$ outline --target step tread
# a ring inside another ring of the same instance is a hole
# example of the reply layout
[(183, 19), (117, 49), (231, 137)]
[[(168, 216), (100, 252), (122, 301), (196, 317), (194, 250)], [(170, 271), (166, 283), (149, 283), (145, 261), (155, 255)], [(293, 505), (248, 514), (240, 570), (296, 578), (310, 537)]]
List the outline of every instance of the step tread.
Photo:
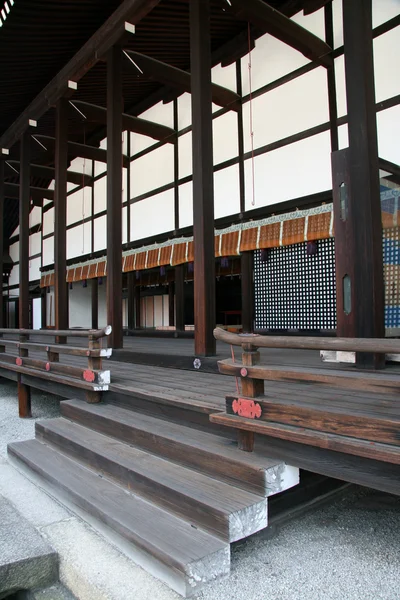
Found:
[(68, 418), (63, 409), (68, 407), (77, 408), (92, 415), (98, 415), (116, 423), (120, 423), (152, 433), (200, 449), (204, 449), (221, 457), (227, 458), (255, 470), (264, 471), (282, 464), (279, 460), (269, 458), (255, 452), (251, 453), (245, 453), (238, 450), (235, 442), (213, 433), (204, 432), (187, 426), (160, 419), (144, 414), (125, 409), (113, 404), (100, 403), (96, 404), (87, 404), (79, 400), (72, 399), (61, 402), (61, 412)]
[(196, 564), (217, 553), (225, 554), (229, 549), (229, 545), (211, 534), (195, 528), (185, 521), (142, 499), (116, 484), (86, 468), (54, 449), (36, 440), (30, 440), (23, 442), (15, 442), (8, 446), (9, 452), (59, 488), (67, 492), (76, 504), (104, 522), (137, 546), (171, 568), (185, 574), (189, 571), (193, 573)]
[(233, 486), (227, 483), (220, 481), (181, 465), (174, 463), (110, 437), (63, 418), (56, 418), (37, 422), (38, 429), (50, 430), (92, 451), (124, 466), (162, 485), (180, 492), (198, 501), (211, 506), (226, 515), (236, 512), (253, 505), (266, 501), (263, 497)]

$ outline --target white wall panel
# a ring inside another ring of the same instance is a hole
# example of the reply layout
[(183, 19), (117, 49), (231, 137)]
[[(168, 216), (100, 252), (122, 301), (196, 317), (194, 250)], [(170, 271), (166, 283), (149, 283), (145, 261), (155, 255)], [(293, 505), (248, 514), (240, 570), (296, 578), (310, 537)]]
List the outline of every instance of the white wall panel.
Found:
[(29, 261), (29, 281), (33, 281), (40, 280), (41, 276), (41, 270), (40, 272), (41, 265), (41, 261), (40, 257), (39, 257)]
[[(399, 74), (400, 56), (400, 26), (382, 35), (374, 40), (374, 57), (375, 87), (376, 101), (379, 102), (386, 99), (400, 94), (400, 78)], [(399, 13), (400, 11), (400, 0), (399, 1)]]
[[(9, 279), (9, 285), (11, 286), (20, 284), (19, 283), (19, 265), (16, 265), (12, 268)], [(19, 295), (19, 291), (18, 290), (13, 294), (18, 296)]]
[(55, 324), (55, 314), (54, 293), (54, 287), (51, 287), (49, 292), (47, 293), (46, 293), (47, 315), (47, 326), (54, 326)]
[(128, 172), (127, 168), (123, 168), (122, 177), (122, 202), (126, 202), (127, 201), (129, 196), (128, 191), (127, 170)]
[(334, 38), (334, 48), (337, 48), (343, 45), (343, 27), (342, 4), (342, 0), (333, 0), (333, 16)]
[(36, 225), (41, 223), (41, 217), (42, 211), (41, 207), (38, 207), (34, 206), (31, 211), (29, 217), (29, 227)]
[(98, 285), (98, 316), (99, 328), (104, 328), (107, 324), (107, 317), (106, 294), (106, 278), (102, 278), (103, 283)]
[(33, 329), (39, 329), (42, 327), (41, 318), (41, 298), (33, 298), (32, 306), (33, 318)]
[[(326, 70), (321, 67), (252, 100), (253, 119), (254, 147), (257, 148), (320, 124), (329, 120), (329, 113)], [(244, 130), (244, 143), (246, 152), (251, 149), (250, 123), (250, 105), (248, 101), (243, 108)]]
[(148, 136), (143, 135), (134, 133), (131, 133), (131, 157), (138, 153), (150, 147), (157, 143), (154, 139)]
[(37, 254), (41, 253), (41, 234), (40, 232), (35, 234), (31, 234), (29, 238), (29, 256), (33, 256)]
[(234, 64), (224, 67), (223, 68), (220, 64), (212, 68), (211, 74), (212, 82), (236, 92), (236, 63), (232, 63)]
[[(256, 41), (256, 45), (254, 49), (251, 53), (251, 82), (252, 92), (303, 66), (309, 62), (303, 55), (282, 42), (269, 35), (264, 35)], [(243, 95), (247, 95), (250, 91), (249, 70), (249, 56), (247, 55), (241, 59), (242, 83)]]
[(255, 207), (252, 206), (252, 168), (251, 159), (245, 161), (246, 202), (246, 210), (269, 205), (312, 194), (332, 188), (330, 153), (330, 136), (328, 131), (255, 158)]
[(179, 186), (179, 222), (180, 228), (188, 227), (193, 225), (193, 185), (192, 181), (187, 183)]
[(347, 104), (346, 91), (345, 72), (344, 57), (340, 55), (335, 61), (335, 75), (336, 85), (337, 105), (338, 117), (340, 117), (347, 114)]
[(174, 230), (174, 190), (172, 189), (141, 201), (132, 204), (130, 209), (131, 213), (131, 241), (139, 239)]
[(145, 119), (164, 125), (168, 127), (173, 128), (173, 103), (164, 104), (160, 101), (159, 103), (139, 115), (141, 118)]
[(216, 219), (232, 214), (236, 214), (240, 212), (239, 174), (239, 168), (237, 164), (233, 166), (214, 173), (214, 214)]
[(164, 325), (167, 326), (169, 325), (169, 297), (168, 295), (164, 295), (163, 298), (163, 313)]
[(400, 165), (400, 147), (399, 143), (400, 137), (400, 106), (396, 106), (381, 112), (377, 113), (378, 143), (378, 149), (379, 157)]
[(106, 172), (107, 168), (107, 167), (106, 163), (95, 161), (94, 174), (94, 176), (97, 176)]
[(165, 325), (163, 315), (164, 317), (163, 308), (163, 296), (159, 295), (155, 296), (154, 297), (154, 326), (156, 327), (160, 327), (164, 325)]
[(82, 174), (91, 175), (92, 175), (92, 160), (86, 159), (81, 157), (77, 157), (71, 161), (71, 163), (68, 169), (68, 170), (77, 172)]
[(105, 214), (104, 216), (94, 219), (94, 252), (101, 250), (106, 248), (107, 242), (106, 244), (107, 236), (107, 217)]
[(43, 266), (49, 265), (54, 263), (54, 236), (52, 236), (52, 237), (44, 239), (43, 242), (42, 258)]
[(127, 243), (128, 239), (127, 238), (127, 207), (123, 207), (122, 210), (122, 242), (123, 244)]
[(67, 226), (77, 222), (81, 221), (85, 218), (91, 216), (91, 201), (92, 189), (89, 187), (84, 187), (84, 188), (67, 196)]
[(78, 282), (74, 283), (72, 289), (69, 290), (69, 327), (73, 327), (90, 328), (91, 324), (91, 282), (88, 280), (87, 287), (83, 287), (83, 282)]
[(347, 124), (338, 127), (338, 129), (339, 149), (347, 148), (349, 146), (348, 133), (348, 128)]
[(15, 242), (14, 244), (10, 245), (9, 250), (9, 254), (14, 263), (19, 261), (19, 242)]
[(178, 157), (179, 171), (178, 176), (180, 179), (187, 176), (191, 175), (193, 170), (192, 157), (192, 133), (190, 132), (178, 138)]
[(189, 93), (185, 93), (178, 98), (178, 129), (179, 131), (191, 125), (191, 96)]
[(82, 256), (91, 252), (91, 223), (87, 222), (67, 230), (67, 259), (69, 259)]
[(43, 214), (43, 235), (47, 235), (54, 232), (54, 208), (52, 208), (48, 210)]
[(231, 111), (213, 120), (213, 153), (214, 165), (218, 164), (234, 157), (238, 156), (238, 129), (237, 116), (236, 112)]
[(321, 39), (325, 39), (325, 32), (324, 9), (319, 10), (314, 12), (309, 15), (304, 15), (303, 10), (292, 17), (292, 20), (299, 24), (302, 27), (306, 29)]
[(372, 4), (373, 20), (373, 27), (376, 27), (384, 23), (400, 14), (400, 4), (399, 0), (373, 0)]
[(172, 144), (168, 144), (163, 146), (140, 158), (131, 162), (131, 184), (132, 196), (135, 197), (173, 182), (174, 178), (174, 152)]
[(105, 176), (94, 182), (94, 210), (95, 214), (106, 210), (107, 181), (107, 177)]

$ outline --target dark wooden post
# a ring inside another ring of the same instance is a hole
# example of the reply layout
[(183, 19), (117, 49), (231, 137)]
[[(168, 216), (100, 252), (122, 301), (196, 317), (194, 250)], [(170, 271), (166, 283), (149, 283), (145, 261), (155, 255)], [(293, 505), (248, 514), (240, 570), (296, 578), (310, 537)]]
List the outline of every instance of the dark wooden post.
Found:
[[(349, 148), (333, 154), (333, 169), (335, 216), (336, 271), (338, 308), (337, 319), (337, 331), (339, 336), (354, 337), (385, 337), (384, 316), (384, 295), (381, 214), (375, 104), (371, 0), (354, 0), (343, 4), (344, 46), (348, 116)], [(356, 362), (361, 366), (382, 366), (384, 356), (359, 354)]]
[(241, 285), (242, 307), (242, 322), (243, 332), (249, 333), (253, 331), (254, 327), (254, 285), (253, 276), (254, 256), (253, 252), (243, 252), (241, 256)]
[(41, 323), (42, 329), (46, 329), (47, 327), (47, 288), (42, 288), (41, 291)]
[[(67, 98), (60, 98), (57, 103), (56, 112), (55, 169), (54, 212), (55, 221), (54, 234), (55, 265), (54, 288), (55, 312), (55, 329), (64, 330), (68, 329), (69, 323), (68, 283), (66, 281), (66, 229), (67, 207), (67, 179), (68, 157), (68, 120), (69, 106)], [(59, 343), (66, 343), (66, 338), (58, 338)]]
[(134, 290), (135, 302), (135, 327), (139, 329), (141, 326), (141, 290), (140, 285), (138, 282), (135, 286)]
[[(245, 376), (241, 378), (242, 393), (244, 397), (251, 398), (256, 398), (264, 393), (264, 380), (254, 379), (249, 378)], [(260, 363), (260, 354), (257, 347), (255, 347), (250, 344), (245, 344), (243, 347), (242, 360), (244, 368), (254, 366)], [(238, 430), (238, 448), (244, 451), (252, 452), (254, 448), (254, 432), (241, 430)]]
[(212, 117), (210, 20), (210, 0), (190, 0), (191, 78), (193, 161), (194, 269), (194, 298), (195, 354), (201, 356), (215, 355), (216, 345), (213, 335), (216, 319), (214, 235), (213, 163)]
[(96, 277), (91, 280), (91, 308), (92, 322), (92, 326), (91, 324), (92, 329), (98, 329), (98, 278)]
[(175, 326), (177, 332), (181, 332), (185, 330), (185, 306), (184, 297), (185, 287), (184, 277), (185, 273), (184, 269), (184, 265), (179, 265), (175, 267)]
[(174, 326), (175, 324), (175, 286), (174, 282), (170, 282), (169, 285), (168, 289), (169, 311), (169, 326)]
[(123, 109), (122, 86), (122, 53), (119, 47), (115, 46), (108, 52), (107, 61), (107, 318), (108, 324), (112, 326), (112, 332), (109, 338), (109, 346), (115, 348), (121, 348), (123, 344), (122, 317), (122, 220), (121, 216), (122, 206), (122, 116)]
[(135, 273), (136, 272), (132, 271), (127, 273), (128, 297), (128, 329), (132, 331), (135, 327)]
[[(30, 150), (31, 136), (29, 131), (25, 131), (21, 138), (20, 147), (20, 182), (19, 205), (19, 307), (19, 327), (29, 329), (29, 224), (30, 202)], [(31, 404), (30, 387), (22, 383), (22, 375), (18, 372), (18, 392), (19, 416), (24, 418), (31, 417)], [(27, 356), (27, 350), (19, 349), (19, 357)], [(26, 341), (27, 337), (20, 335), (20, 342)]]
[(4, 319), (4, 306), (3, 289), (3, 285), (4, 281), (3, 276), (4, 264), (3, 266), (4, 243), (4, 162), (0, 157), (0, 328), (5, 328)]

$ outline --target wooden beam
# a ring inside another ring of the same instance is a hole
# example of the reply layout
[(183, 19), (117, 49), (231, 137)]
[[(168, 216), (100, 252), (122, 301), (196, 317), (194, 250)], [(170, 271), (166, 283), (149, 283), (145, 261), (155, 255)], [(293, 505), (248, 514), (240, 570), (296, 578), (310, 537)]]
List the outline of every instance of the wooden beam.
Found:
[[(29, 195), (34, 201), (38, 200), (42, 200), (45, 198), (50, 200), (54, 200), (54, 191), (50, 189), (31, 186), (29, 188)], [(19, 198), (20, 188), (20, 184), (6, 182), (4, 185), (5, 195), (9, 198)]]
[(141, 326), (141, 300), (140, 285), (135, 285), (134, 291), (135, 313), (135, 327), (139, 329)]
[(135, 329), (135, 271), (131, 271), (127, 273), (128, 300), (128, 329), (131, 330)]
[(3, 328), (5, 324), (3, 323), (4, 315), (3, 285), (3, 265), (4, 243), (4, 201), (5, 197), (4, 188), (4, 162), (0, 157), (0, 328)]
[[(107, 150), (98, 147), (86, 145), (69, 141), (68, 144), (68, 156), (76, 157), (77, 156), (91, 160), (95, 160), (99, 162), (107, 163)], [(34, 135), (47, 147), (55, 150), (55, 145), (56, 141), (54, 137), (43, 135)], [(128, 168), (129, 164), (129, 158), (125, 155), (123, 155), (123, 166)]]
[(303, 9), (304, 15), (308, 15), (313, 13), (327, 5), (333, 1), (331, 0), (303, 0)]
[[(380, 192), (375, 103), (372, 23), (372, 0), (354, 0), (343, 4), (344, 50), (348, 115), (349, 147), (343, 158), (345, 190), (336, 176), (334, 191), (336, 199), (335, 224), (335, 240), (337, 248), (342, 248), (336, 263), (338, 298), (342, 295), (347, 305), (342, 308), (347, 313), (344, 318), (338, 313), (338, 336), (383, 338), (385, 334), (384, 319), (384, 294)], [(357, 358), (358, 365), (380, 367), (384, 359), (378, 355), (359, 354)], [(345, 271), (350, 259), (352, 275)], [(340, 213), (340, 205), (346, 204), (346, 211)], [(347, 274), (350, 278), (344, 282), (344, 278)]]
[(181, 332), (185, 330), (185, 283), (184, 279), (185, 269), (184, 265), (179, 265), (175, 267), (175, 323), (176, 331)]
[[(67, 184), (66, 173), (68, 165), (68, 100), (65, 98), (59, 98), (56, 109), (56, 133), (55, 156), (55, 164), (54, 221), (54, 237), (55, 269), (54, 285), (55, 297), (55, 326), (57, 330), (68, 330), (69, 322), (68, 285), (66, 281), (66, 248), (67, 240), (66, 236), (67, 214)], [(66, 343), (66, 340), (60, 339), (60, 343)]]
[(91, 323), (92, 321), (91, 328), (94, 329), (98, 329), (98, 278), (93, 278), (90, 283), (91, 287)]
[(173, 281), (172, 280), (169, 284), (168, 289), (168, 305), (169, 321), (168, 323), (170, 327), (175, 325), (175, 285)]
[(191, 81), (193, 168), (193, 212), (194, 254), (194, 312), (195, 334), (195, 354), (199, 356), (215, 355), (216, 346), (213, 334), (216, 316), (215, 262), (214, 249), (214, 206), (213, 173), (213, 144), (212, 121), (211, 66), (210, 5), (210, 0), (190, 0), (190, 32), (192, 77)]
[(107, 189), (107, 322), (112, 326), (112, 333), (109, 339), (109, 346), (113, 348), (123, 348), (122, 317), (122, 169), (122, 115), (123, 109), (122, 86), (122, 52), (120, 48), (115, 46), (109, 52), (107, 58)]
[[(91, 176), (82, 174), (77, 172), (67, 170), (67, 181), (74, 184), (79, 185), (91, 186), (93, 182), (93, 178)], [(36, 176), (45, 178), (53, 180), (55, 177), (55, 169), (51, 167), (43, 165), (31, 164), (31, 174)], [(15, 177), (15, 172), (11, 167), (19, 171), (20, 167), (19, 161), (11, 160), (7, 160), (5, 164), (10, 165), (9, 170), (13, 172)]]
[(29, 329), (29, 224), (30, 202), (30, 151), (31, 135), (27, 130), (21, 138), (20, 147), (20, 160), (21, 164), (20, 175), (19, 198), (19, 302), (19, 327)]
[[(143, 72), (145, 77), (148, 77), (166, 85), (171, 86), (183, 93), (192, 91), (192, 75), (187, 72), (143, 54), (126, 49), (126, 53), (132, 60)], [(234, 92), (216, 84), (211, 84), (212, 101), (216, 104), (222, 107), (234, 110), (239, 110), (240, 104), (240, 97)]]
[[(174, 143), (174, 138), (176, 133), (173, 129), (157, 123), (123, 113), (122, 118), (122, 129), (147, 136), (160, 141), (165, 140), (170, 143)], [(107, 121), (107, 109), (104, 107), (87, 103), (82, 101), (74, 101), (73, 103), (85, 116), (87, 120), (106, 125)]]
[(47, 289), (42, 287), (41, 292), (41, 325), (42, 329), (46, 329), (47, 327)]
[(269, 34), (300, 52), (309, 59), (329, 67), (332, 63), (332, 48), (322, 40), (277, 10), (261, 0), (230, 0), (231, 7), (228, 11), (233, 13), (238, 19), (250, 22), (259, 30)]
[(108, 51), (116, 43), (126, 35), (127, 31), (132, 31), (132, 25), (138, 24), (161, 0), (123, 0), (120, 5), (108, 19), (40, 93), (2, 136), (0, 140), (0, 147), (8, 148), (14, 144), (25, 130), (29, 119), (33, 116), (38, 120), (46, 113), (50, 106), (54, 106), (59, 99), (67, 92), (69, 80), (79, 81)]

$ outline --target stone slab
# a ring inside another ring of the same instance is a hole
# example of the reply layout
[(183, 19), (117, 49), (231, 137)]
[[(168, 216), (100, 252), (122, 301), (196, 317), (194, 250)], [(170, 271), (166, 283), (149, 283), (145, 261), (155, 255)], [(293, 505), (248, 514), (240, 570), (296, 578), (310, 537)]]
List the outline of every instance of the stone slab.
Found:
[(6, 593), (23, 589), (39, 588), (48, 586), (58, 581), (59, 562), (57, 554), (51, 546), (43, 539), (39, 533), (12, 505), (8, 500), (0, 495), (0, 598)]

